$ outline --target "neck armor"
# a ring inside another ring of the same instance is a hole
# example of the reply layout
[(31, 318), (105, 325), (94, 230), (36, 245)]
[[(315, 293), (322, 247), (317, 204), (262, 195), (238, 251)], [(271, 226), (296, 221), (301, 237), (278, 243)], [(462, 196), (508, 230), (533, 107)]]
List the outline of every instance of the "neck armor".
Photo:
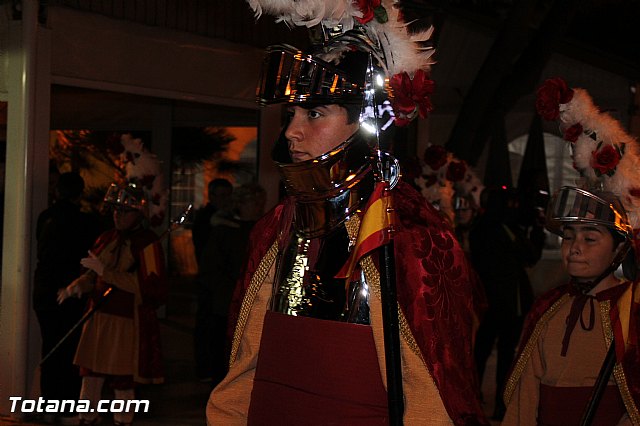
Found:
[(331, 151), (313, 159), (292, 164), (289, 156), (285, 139), (281, 137), (278, 142), (274, 154), (276, 165), (282, 177), (286, 191), (295, 201), (294, 229), (299, 236), (306, 238), (314, 238), (323, 236), (338, 228), (350, 216), (365, 204), (373, 190), (374, 185), (373, 156), (361, 132), (357, 132), (346, 141)]

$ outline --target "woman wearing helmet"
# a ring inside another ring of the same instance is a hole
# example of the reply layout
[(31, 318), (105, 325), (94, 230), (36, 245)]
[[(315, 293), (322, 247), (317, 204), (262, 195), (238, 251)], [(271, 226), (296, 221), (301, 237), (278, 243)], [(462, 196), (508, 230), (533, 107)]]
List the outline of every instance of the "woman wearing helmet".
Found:
[[(546, 120), (558, 120), (563, 139), (569, 145), (574, 169), (580, 174), (579, 187), (561, 187), (547, 208), (547, 229), (562, 237), (562, 264), (570, 277), (569, 283), (551, 290), (536, 301), (527, 319), (521, 339), (518, 357), (504, 391), (504, 398), (508, 408), (503, 425), (587, 425), (640, 425), (640, 352), (638, 346), (638, 334), (640, 330), (640, 292), (637, 279), (637, 242), (635, 236), (640, 225), (640, 175), (637, 170), (640, 157), (637, 140), (626, 132), (617, 120), (596, 106), (586, 90), (579, 88), (570, 88), (561, 77), (546, 79), (537, 91), (536, 110)], [(621, 266), (624, 278), (618, 278), (614, 272)]]

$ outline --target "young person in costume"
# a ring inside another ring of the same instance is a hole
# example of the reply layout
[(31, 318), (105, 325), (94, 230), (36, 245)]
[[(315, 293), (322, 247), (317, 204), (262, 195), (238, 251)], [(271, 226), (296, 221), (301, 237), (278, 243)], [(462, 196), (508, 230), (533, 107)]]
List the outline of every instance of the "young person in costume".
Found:
[[(547, 119), (560, 119), (564, 138), (571, 143), (575, 167), (581, 173), (586, 189), (563, 186), (552, 199), (547, 212), (546, 228), (562, 237), (561, 255), (563, 264), (570, 277), (569, 283), (549, 291), (535, 302), (526, 320), (517, 358), (505, 389), (504, 397), (507, 410), (502, 425), (639, 425), (640, 379), (640, 352), (638, 346), (638, 335), (640, 328), (640, 291), (636, 277), (636, 231), (638, 227), (638, 149), (637, 142), (623, 131), (617, 121), (597, 109), (584, 89), (570, 89), (562, 79), (549, 79), (538, 91), (537, 110)], [(623, 278), (614, 273), (622, 263)], [(612, 372), (606, 368), (605, 359), (611, 360)]]
[(389, 182), (381, 180), (377, 164), (388, 158), (380, 149), (394, 124), (401, 124), (428, 111), (432, 83), (427, 76), (431, 51), (420, 51), (415, 41), (428, 39), (430, 31), (409, 37), (392, 2), (361, 8), (349, 1), (318, 2), (301, 12), (299, 2), (250, 2), (258, 14), (265, 10), (292, 24), (324, 24), (325, 42), (307, 54), (285, 45), (268, 48), (258, 92), (261, 103), (286, 102), (288, 118), (273, 153), (287, 191), (286, 199), (257, 223), (250, 240), (250, 255), (238, 284), (231, 321), (235, 324), (229, 373), (210, 395), (206, 416), (209, 425), (260, 424), (307, 424), (379, 425), (390, 424), (382, 317), (380, 243), (393, 237), (398, 314), (404, 410), (400, 413), (405, 424), (487, 424), (479, 402), (472, 357), (472, 333), (474, 310), (469, 265), (453, 231), (438, 212), (410, 185), (401, 181), (395, 164), (388, 168)]
[[(111, 184), (104, 201), (113, 208), (114, 228), (102, 234), (81, 263), (86, 269), (85, 273), (59, 292), (58, 298), (59, 304), (69, 297), (87, 293), (90, 297), (89, 309), (96, 309), (83, 328), (74, 361), (83, 376), (80, 399), (91, 401), (93, 412), (80, 413), (80, 425), (98, 424), (99, 419), (96, 404), (101, 399), (103, 384), (107, 383), (113, 388), (116, 400), (134, 400), (134, 383), (161, 383), (163, 379), (159, 327), (155, 311), (166, 299), (168, 289), (164, 268), (164, 255), (156, 234), (148, 228), (147, 223), (160, 224), (164, 211), (165, 194), (161, 182), (159, 163), (141, 144), (140, 140), (125, 135), (122, 139), (124, 149), (123, 158), (127, 158), (127, 183)], [(113, 413), (115, 425), (132, 425), (134, 411)]]

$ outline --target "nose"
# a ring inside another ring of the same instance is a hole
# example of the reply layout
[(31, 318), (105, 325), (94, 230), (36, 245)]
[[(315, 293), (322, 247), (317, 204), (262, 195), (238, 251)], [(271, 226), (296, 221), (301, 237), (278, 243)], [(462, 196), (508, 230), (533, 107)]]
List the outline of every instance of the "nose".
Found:
[(301, 142), (304, 138), (304, 135), (302, 123), (302, 119), (298, 115), (294, 114), (290, 117), (285, 133), (285, 137), (289, 143), (290, 147), (293, 144)]
[(572, 240), (569, 251), (570, 254), (575, 255), (580, 254), (581, 252), (581, 246), (579, 242), (575, 239), (573, 240)]

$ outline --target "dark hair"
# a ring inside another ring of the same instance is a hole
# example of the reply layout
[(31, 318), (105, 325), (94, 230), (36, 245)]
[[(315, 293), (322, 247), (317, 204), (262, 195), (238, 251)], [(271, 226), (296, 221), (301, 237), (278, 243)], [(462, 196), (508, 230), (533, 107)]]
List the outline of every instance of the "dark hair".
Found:
[(211, 180), (208, 185), (208, 191), (210, 194), (214, 192), (216, 188), (233, 188), (232, 184), (227, 179), (221, 178), (217, 178), (212, 180)]
[(82, 177), (76, 172), (66, 172), (59, 176), (56, 188), (58, 199), (72, 200), (81, 196), (83, 192), (85, 183)]
[(607, 227), (607, 229), (610, 233), (613, 239), (614, 247), (614, 251), (618, 246), (619, 244), (627, 241), (627, 238), (622, 234), (618, 231)]

